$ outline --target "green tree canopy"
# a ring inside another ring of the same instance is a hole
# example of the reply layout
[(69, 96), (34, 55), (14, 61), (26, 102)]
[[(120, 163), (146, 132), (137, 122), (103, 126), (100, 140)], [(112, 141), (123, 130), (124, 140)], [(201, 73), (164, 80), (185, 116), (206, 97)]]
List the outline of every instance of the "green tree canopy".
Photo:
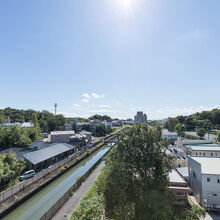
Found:
[(105, 168), (104, 169), (104, 174), (99, 186), (101, 191), (103, 192), (107, 217), (123, 220), (132, 219), (140, 220), (149, 219), (153, 220), (160, 219), (170, 219), (172, 214), (172, 195), (166, 190), (169, 184), (168, 175), (171, 169), (171, 159), (166, 155), (164, 143), (161, 139), (161, 130), (156, 127), (148, 128), (146, 124), (142, 125), (139, 123), (127, 131), (122, 133), (119, 137), (120, 140), (117, 146), (112, 152)]
[(175, 127), (175, 129), (174, 129), (177, 133), (179, 137), (186, 135), (185, 134), (186, 129), (185, 125), (181, 124), (177, 124)]
[(197, 131), (197, 135), (201, 138), (203, 138), (206, 132), (204, 128), (199, 128)]

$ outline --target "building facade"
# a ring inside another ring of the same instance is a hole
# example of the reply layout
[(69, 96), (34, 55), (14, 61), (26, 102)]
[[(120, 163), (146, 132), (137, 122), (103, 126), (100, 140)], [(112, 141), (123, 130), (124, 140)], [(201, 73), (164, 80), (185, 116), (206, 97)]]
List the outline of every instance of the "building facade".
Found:
[(136, 115), (135, 114), (134, 119), (135, 123), (139, 122), (142, 123), (147, 122), (147, 115), (142, 112), (143, 111), (138, 111)]
[(216, 144), (200, 144), (196, 145), (187, 145), (185, 146), (187, 155), (194, 156), (201, 156), (216, 157), (220, 157), (220, 145)]
[(52, 131), (50, 134), (50, 142), (57, 143), (67, 143), (69, 138), (70, 137), (76, 133), (73, 131)]
[(175, 132), (170, 132), (166, 129), (163, 129), (162, 132), (162, 139), (165, 139), (169, 141), (169, 143), (175, 143), (173, 142), (177, 141), (178, 137), (178, 134)]
[(205, 207), (211, 209), (220, 209), (220, 158), (218, 157), (190, 157), (189, 155), (188, 159), (189, 179), (188, 181), (195, 196), (200, 204)]

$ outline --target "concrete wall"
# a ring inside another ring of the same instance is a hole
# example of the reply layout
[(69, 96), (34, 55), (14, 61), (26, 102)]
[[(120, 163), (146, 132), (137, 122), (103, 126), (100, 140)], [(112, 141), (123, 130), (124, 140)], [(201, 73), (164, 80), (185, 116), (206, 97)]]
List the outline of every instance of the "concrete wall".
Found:
[[(220, 183), (218, 183), (218, 178), (220, 181), (220, 175), (213, 175), (203, 174), (202, 177), (202, 181), (203, 199), (205, 199), (207, 200), (207, 204), (204, 204), (213, 207), (213, 204), (217, 205), (216, 206), (216, 208), (220, 208)], [(209, 182), (208, 183), (207, 178), (210, 178), (211, 181)]]
[(63, 134), (61, 135), (50, 135), (50, 141), (54, 143), (65, 143), (69, 140), (67, 139), (73, 135), (74, 134)]

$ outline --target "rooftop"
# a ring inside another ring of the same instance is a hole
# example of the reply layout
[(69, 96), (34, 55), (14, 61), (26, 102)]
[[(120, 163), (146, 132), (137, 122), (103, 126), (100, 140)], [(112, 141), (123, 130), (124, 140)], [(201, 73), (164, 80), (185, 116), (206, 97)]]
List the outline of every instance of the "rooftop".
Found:
[(60, 143), (58, 144), (53, 144), (53, 145), (36, 151), (30, 152), (23, 154), (23, 157), (29, 161), (34, 165), (39, 163), (56, 156), (62, 153), (66, 152), (75, 148), (73, 145), (66, 144)]
[(183, 144), (184, 145), (191, 145), (206, 144), (212, 144), (212, 142), (208, 140), (180, 140), (179, 142)]
[(75, 134), (75, 131), (71, 130), (72, 131), (51, 131), (51, 133), (49, 134), (54, 135), (70, 135)]
[(169, 174), (170, 184), (171, 185), (175, 185), (184, 186), (188, 184), (186, 182), (182, 177), (177, 171), (173, 169)]
[(177, 137), (177, 133), (175, 132), (171, 132), (166, 129), (163, 129), (162, 131), (162, 135), (176, 135)]
[(198, 145), (193, 145), (185, 146), (189, 148), (190, 148), (194, 151), (201, 151), (199, 150), (204, 151), (220, 151), (220, 145), (218, 144), (196, 144)]
[(193, 156), (195, 157), (188, 157), (194, 160), (200, 164), (201, 164), (201, 173), (204, 174), (216, 174), (216, 175), (220, 174), (220, 157), (197, 157)]
[(188, 167), (179, 167), (181, 168), (176, 168), (179, 174), (184, 178), (188, 178)]
[(85, 135), (92, 135), (92, 132), (89, 132), (85, 130), (83, 130), (79, 133)]

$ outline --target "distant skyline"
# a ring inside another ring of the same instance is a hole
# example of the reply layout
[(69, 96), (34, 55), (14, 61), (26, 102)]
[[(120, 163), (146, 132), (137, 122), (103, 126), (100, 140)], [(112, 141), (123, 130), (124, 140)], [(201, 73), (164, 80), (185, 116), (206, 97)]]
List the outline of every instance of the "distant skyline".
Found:
[(22, 0), (18, 1), (0, 1), (0, 108), (10, 107), (22, 109), (47, 110), (54, 113), (54, 103), (58, 103), (57, 112), (63, 114), (67, 117), (86, 117), (96, 114), (105, 114), (123, 119), (133, 118), (137, 111), (144, 111), (150, 120), (190, 114), (220, 107), (219, 95), (220, 91), (220, 16), (219, 12), (220, 2), (216, 0), (210, 2), (203, 0), (190, 1), (162, 0), (83, 0), (79, 1), (41, 0), (35, 1)]

